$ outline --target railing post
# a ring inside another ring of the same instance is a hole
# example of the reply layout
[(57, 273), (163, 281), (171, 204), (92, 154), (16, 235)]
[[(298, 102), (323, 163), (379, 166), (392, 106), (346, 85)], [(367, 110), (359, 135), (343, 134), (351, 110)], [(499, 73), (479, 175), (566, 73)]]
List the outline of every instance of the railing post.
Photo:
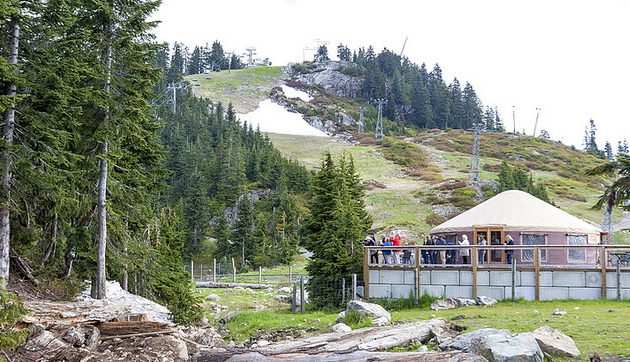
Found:
[(233, 267), (233, 282), (236, 283), (236, 269), (237, 268)]
[(259, 273), (258, 280), (258, 284), (262, 284), (262, 266), (259, 266)]
[(216, 283), (216, 259), (213, 259), (213, 282)]
[(599, 258), (601, 270), (602, 286), (602, 299), (607, 299), (607, 255), (605, 246), (602, 245), (599, 250), (600, 258)]
[(289, 283), (293, 282), (292, 281), (292, 266), (289, 266)]
[(195, 283), (194, 282), (194, 263), (191, 259), (191, 282)]

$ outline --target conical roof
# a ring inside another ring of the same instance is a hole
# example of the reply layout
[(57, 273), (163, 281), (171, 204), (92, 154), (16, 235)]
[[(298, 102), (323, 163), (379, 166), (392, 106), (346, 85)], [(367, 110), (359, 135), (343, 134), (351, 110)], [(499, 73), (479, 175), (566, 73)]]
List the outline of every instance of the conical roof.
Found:
[(517, 190), (509, 190), (501, 193), (463, 213), (441, 224), (430, 230), (431, 233), (468, 232), (480, 227), (501, 227), (505, 231), (538, 232), (557, 232), (599, 234), (602, 230), (556, 207), (525, 192)]

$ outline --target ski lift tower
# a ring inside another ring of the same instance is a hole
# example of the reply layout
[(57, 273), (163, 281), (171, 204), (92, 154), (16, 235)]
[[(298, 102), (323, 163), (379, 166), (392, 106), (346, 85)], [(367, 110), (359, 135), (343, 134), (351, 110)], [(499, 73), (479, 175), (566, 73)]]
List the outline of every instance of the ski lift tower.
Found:
[(382, 113), (383, 104), (386, 103), (384, 99), (377, 99), (376, 102), (378, 102), (378, 116), (376, 125), (375, 136), (376, 141), (378, 141), (383, 140), (384, 136), (383, 134)]
[(472, 154), (469, 174), (467, 179), (474, 181), (481, 181), (480, 170), (480, 158), (479, 160), (480, 152), (480, 143), (481, 125), (477, 124), (474, 129), (475, 132), (474, 137)]
[(176, 111), (176, 95), (177, 89), (185, 89), (185, 86), (181, 83), (176, 83), (172, 83), (167, 85), (167, 92), (171, 94), (171, 99), (166, 102), (168, 104), (173, 106), (173, 113), (177, 112)]
[(358, 122), (358, 133), (363, 133), (364, 131), (364, 112), (365, 108), (361, 107), (360, 109), (359, 107), (360, 114), (360, 118)]
[(248, 47), (250, 48), (246, 48), (247, 52), (248, 60), (248, 67), (253, 67), (254, 65), (254, 60), (253, 55), (255, 55), (256, 48), (252, 47)]

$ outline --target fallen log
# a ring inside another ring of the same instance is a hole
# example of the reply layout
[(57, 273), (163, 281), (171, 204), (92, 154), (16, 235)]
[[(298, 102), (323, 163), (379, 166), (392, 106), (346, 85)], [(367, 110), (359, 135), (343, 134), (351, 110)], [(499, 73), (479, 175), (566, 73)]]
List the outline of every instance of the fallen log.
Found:
[(177, 330), (173, 329), (171, 330), (157, 331), (153, 332), (139, 333), (132, 334), (118, 335), (112, 335), (99, 338), (103, 341), (104, 341), (117, 338), (123, 339), (137, 337), (144, 337), (160, 335), (165, 334), (170, 334), (175, 332)]
[(196, 282), (196, 288), (231, 288), (240, 287), (254, 289), (264, 289), (276, 287), (274, 285), (266, 284), (258, 284), (236, 283), (224, 283), (202, 282)]
[(96, 326), (100, 331), (101, 337), (132, 335), (137, 334), (148, 333), (163, 332), (172, 328), (169, 324), (165, 323), (146, 321), (126, 321), (122, 322), (105, 322), (96, 324)]
[(441, 340), (458, 334), (444, 319), (436, 318), (434, 319), (383, 327), (374, 327), (357, 329), (349, 332), (335, 333), (327, 333), (299, 340), (285, 341), (274, 343), (259, 349), (261, 352), (273, 354), (298, 353), (318, 353), (355, 350), (374, 351), (386, 350), (400, 346), (406, 346), (416, 342), (425, 343), (437, 335)]
[(290, 353), (270, 355), (266, 355), (260, 352), (232, 350), (228, 351), (221, 349), (201, 348), (192, 359), (199, 362), (214, 361), (220, 360), (225, 362), (250, 361), (264, 362), (298, 360), (302, 362), (317, 361), (333, 361), (337, 362), (362, 361), (390, 361), (407, 362), (412, 361), (435, 362), (487, 362), (487, 359), (481, 356), (459, 351), (435, 352), (379, 352), (357, 351), (325, 352), (313, 354), (305, 353)]

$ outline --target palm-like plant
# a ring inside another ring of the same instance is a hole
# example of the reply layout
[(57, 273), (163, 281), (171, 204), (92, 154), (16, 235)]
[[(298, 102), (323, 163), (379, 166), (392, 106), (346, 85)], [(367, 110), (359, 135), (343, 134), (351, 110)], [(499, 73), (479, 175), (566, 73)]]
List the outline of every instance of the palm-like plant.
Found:
[(593, 168), (586, 171), (586, 175), (594, 176), (599, 175), (616, 177), (616, 180), (610, 185), (607, 188), (596, 204), (591, 208), (596, 209), (601, 209), (605, 206), (610, 211), (614, 207), (620, 207), (625, 210), (630, 210), (630, 155), (626, 154), (618, 154), (615, 161), (611, 161)]

